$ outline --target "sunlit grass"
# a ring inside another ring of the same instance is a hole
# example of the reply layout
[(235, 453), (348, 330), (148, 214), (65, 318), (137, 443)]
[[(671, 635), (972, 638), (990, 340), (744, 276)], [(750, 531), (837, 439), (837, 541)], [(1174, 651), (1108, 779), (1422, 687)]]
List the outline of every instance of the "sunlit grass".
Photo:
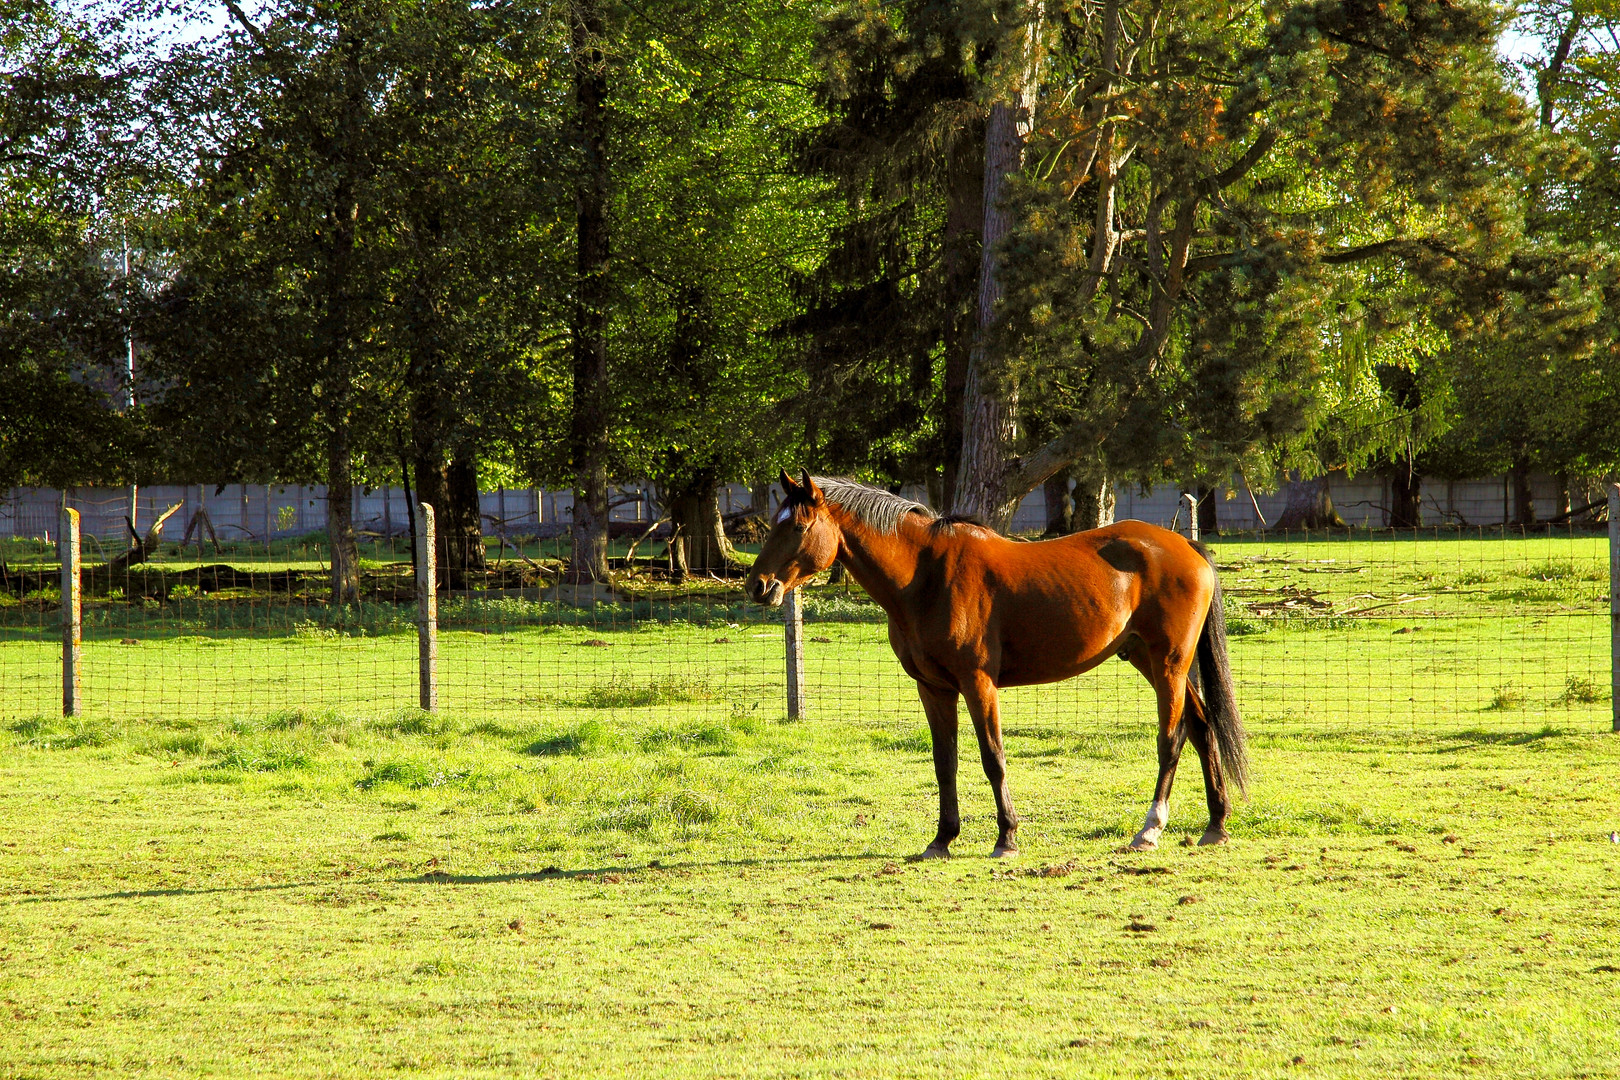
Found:
[(1620, 964), (1612, 905), (1620, 740), (1548, 727), (1512, 733), (1465, 727), (1442, 739), (1347, 733), (1257, 735), (1253, 797), (1238, 807), (1227, 849), (1180, 847), (1204, 822), (1196, 764), (1185, 760), (1163, 849), (1129, 857), (1113, 850), (1139, 825), (1155, 772), (1151, 727), (1093, 733), (1013, 726), (1007, 735), (1024, 852), (1011, 864), (985, 859), (996, 825), (970, 739), (962, 757), (964, 832), (952, 863), (907, 863), (933, 835), (934, 774), (920, 726), (876, 731), (860, 724), (584, 711), (552, 721), (479, 714), (281, 709), (235, 717), (14, 722), (1, 736), (0, 998), (8, 1011), (0, 1075), (842, 1076), (1087, 1075), (1127, 1077), (1449, 1075), (1516, 1077), (1605, 1075), (1620, 1051), (1612, 971)]

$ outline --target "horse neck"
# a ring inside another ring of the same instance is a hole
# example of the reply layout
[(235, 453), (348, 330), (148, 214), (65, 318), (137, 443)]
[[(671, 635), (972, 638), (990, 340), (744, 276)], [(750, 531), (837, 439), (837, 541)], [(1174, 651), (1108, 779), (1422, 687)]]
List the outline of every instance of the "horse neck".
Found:
[(915, 575), (922, 546), (922, 537), (915, 532), (917, 526), (908, 521), (910, 514), (903, 517), (895, 533), (880, 533), (834, 503), (831, 508), (841, 534), (839, 556), (849, 572), (869, 595), (888, 612), (893, 613), (899, 607), (901, 594)]

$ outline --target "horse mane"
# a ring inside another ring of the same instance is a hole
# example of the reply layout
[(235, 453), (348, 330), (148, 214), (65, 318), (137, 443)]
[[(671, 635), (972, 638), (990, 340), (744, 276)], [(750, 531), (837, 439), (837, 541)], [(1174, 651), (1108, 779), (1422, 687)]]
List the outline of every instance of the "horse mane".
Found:
[(927, 505), (851, 479), (832, 477), (812, 477), (829, 503), (834, 503), (877, 532), (889, 534), (897, 532), (901, 520), (908, 513), (919, 513), (931, 522), (944, 521)]

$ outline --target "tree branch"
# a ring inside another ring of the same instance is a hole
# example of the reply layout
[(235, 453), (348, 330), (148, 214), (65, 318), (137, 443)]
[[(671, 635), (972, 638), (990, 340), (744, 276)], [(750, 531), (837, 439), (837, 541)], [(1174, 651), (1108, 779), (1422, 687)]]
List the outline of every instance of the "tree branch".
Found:
[(1453, 259), (1462, 264), (1475, 269), (1479, 268), (1470, 259), (1433, 238), (1403, 238), (1397, 237), (1353, 248), (1333, 252), (1319, 257), (1319, 261), (1328, 265), (1340, 265), (1352, 263), (1390, 253), (1398, 253), (1403, 248), (1421, 248), (1433, 254)]
[(247, 17), (235, 0), (223, 0), (224, 5), (233, 18), (241, 25), (249, 36), (261, 50), (269, 51), (269, 45), (262, 33)]
[(1278, 135), (1276, 129), (1264, 128), (1255, 141), (1238, 159), (1225, 169), (1201, 182), (1200, 187), (1205, 194), (1213, 194), (1223, 190), (1243, 177), (1258, 163), (1277, 141)]
[(1561, 33), (1552, 55), (1537, 76), (1537, 89), (1540, 108), (1540, 126), (1551, 131), (1553, 127), (1554, 92), (1557, 82), (1562, 75), (1574, 42), (1580, 31), (1583, 17), (1579, 10), (1571, 14), (1569, 23)]

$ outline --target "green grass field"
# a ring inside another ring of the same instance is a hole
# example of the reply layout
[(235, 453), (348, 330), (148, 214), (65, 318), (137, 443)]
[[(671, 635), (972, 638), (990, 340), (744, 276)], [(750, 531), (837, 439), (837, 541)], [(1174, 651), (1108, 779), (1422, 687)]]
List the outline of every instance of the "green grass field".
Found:
[(781, 629), (717, 586), (584, 609), (526, 595), (445, 600), (439, 715), (415, 713), (415, 637), (403, 604), (334, 612), (307, 598), (243, 594), (92, 603), (87, 611), (85, 718), (59, 719), (59, 652), (49, 596), (0, 608), (0, 1077), (236, 1075), (566, 1076), (1620, 1076), (1620, 738), (1608, 731), (1606, 551), (1597, 537), (1393, 541), (1362, 535), (1345, 541), (1220, 543), (1235, 675), (1254, 742), (1257, 779), (1221, 851), (1178, 846), (1203, 826), (1201, 786), (1189, 753), (1163, 850), (1143, 856), (1115, 852), (1140, 824), (1155, 770), (1150, 696), (1127, 666), (1113, 662), (1069, 684), (1008, 692), (1004, 711), (1023, 855), (993, 863), (994, 809), (971, 749), (963, 760), (965, 833), (950, 864), (907, 863), (932, 835), (936, 793), (920, 712), (872, 608), (843, 587), (821, 587), (806, 605), (810, 720), (782, 721)]
[(371, 719), (286, 711), (233, 722), (23, 722), (7, 732), (0, 789), (0, 1004), (6, 1016), (0, 1071), (5, 1077), (236, 1075), (566, 1076), (1611, 1076), (1620, 1057), (1620, 848), (1609, 836), (1620, 824), (1620, 738), (1555, 732), (1429, 738), (1258, 737), (1256, 785), (1224, 850), (1177, 847), (1174, 839), (1202, 828), (1196, 771), (1184, 775), (1165, 849), (1145, 856), (1113, 852), (1136, 827), (1153, 775), (1151, 731), (1140, 724), (1107, 734), (1027, 733), (1012, 740), (1011, 765), (1025, 851), (1010, 865), (986, 859), (995, 824), (983, 777), (969, 769), (960, 857), (944, 865), (905, 862), (931, 835), (934, 792), (923, 739), (845, 722), (575, 720), (553, 723), (399, 713)]

